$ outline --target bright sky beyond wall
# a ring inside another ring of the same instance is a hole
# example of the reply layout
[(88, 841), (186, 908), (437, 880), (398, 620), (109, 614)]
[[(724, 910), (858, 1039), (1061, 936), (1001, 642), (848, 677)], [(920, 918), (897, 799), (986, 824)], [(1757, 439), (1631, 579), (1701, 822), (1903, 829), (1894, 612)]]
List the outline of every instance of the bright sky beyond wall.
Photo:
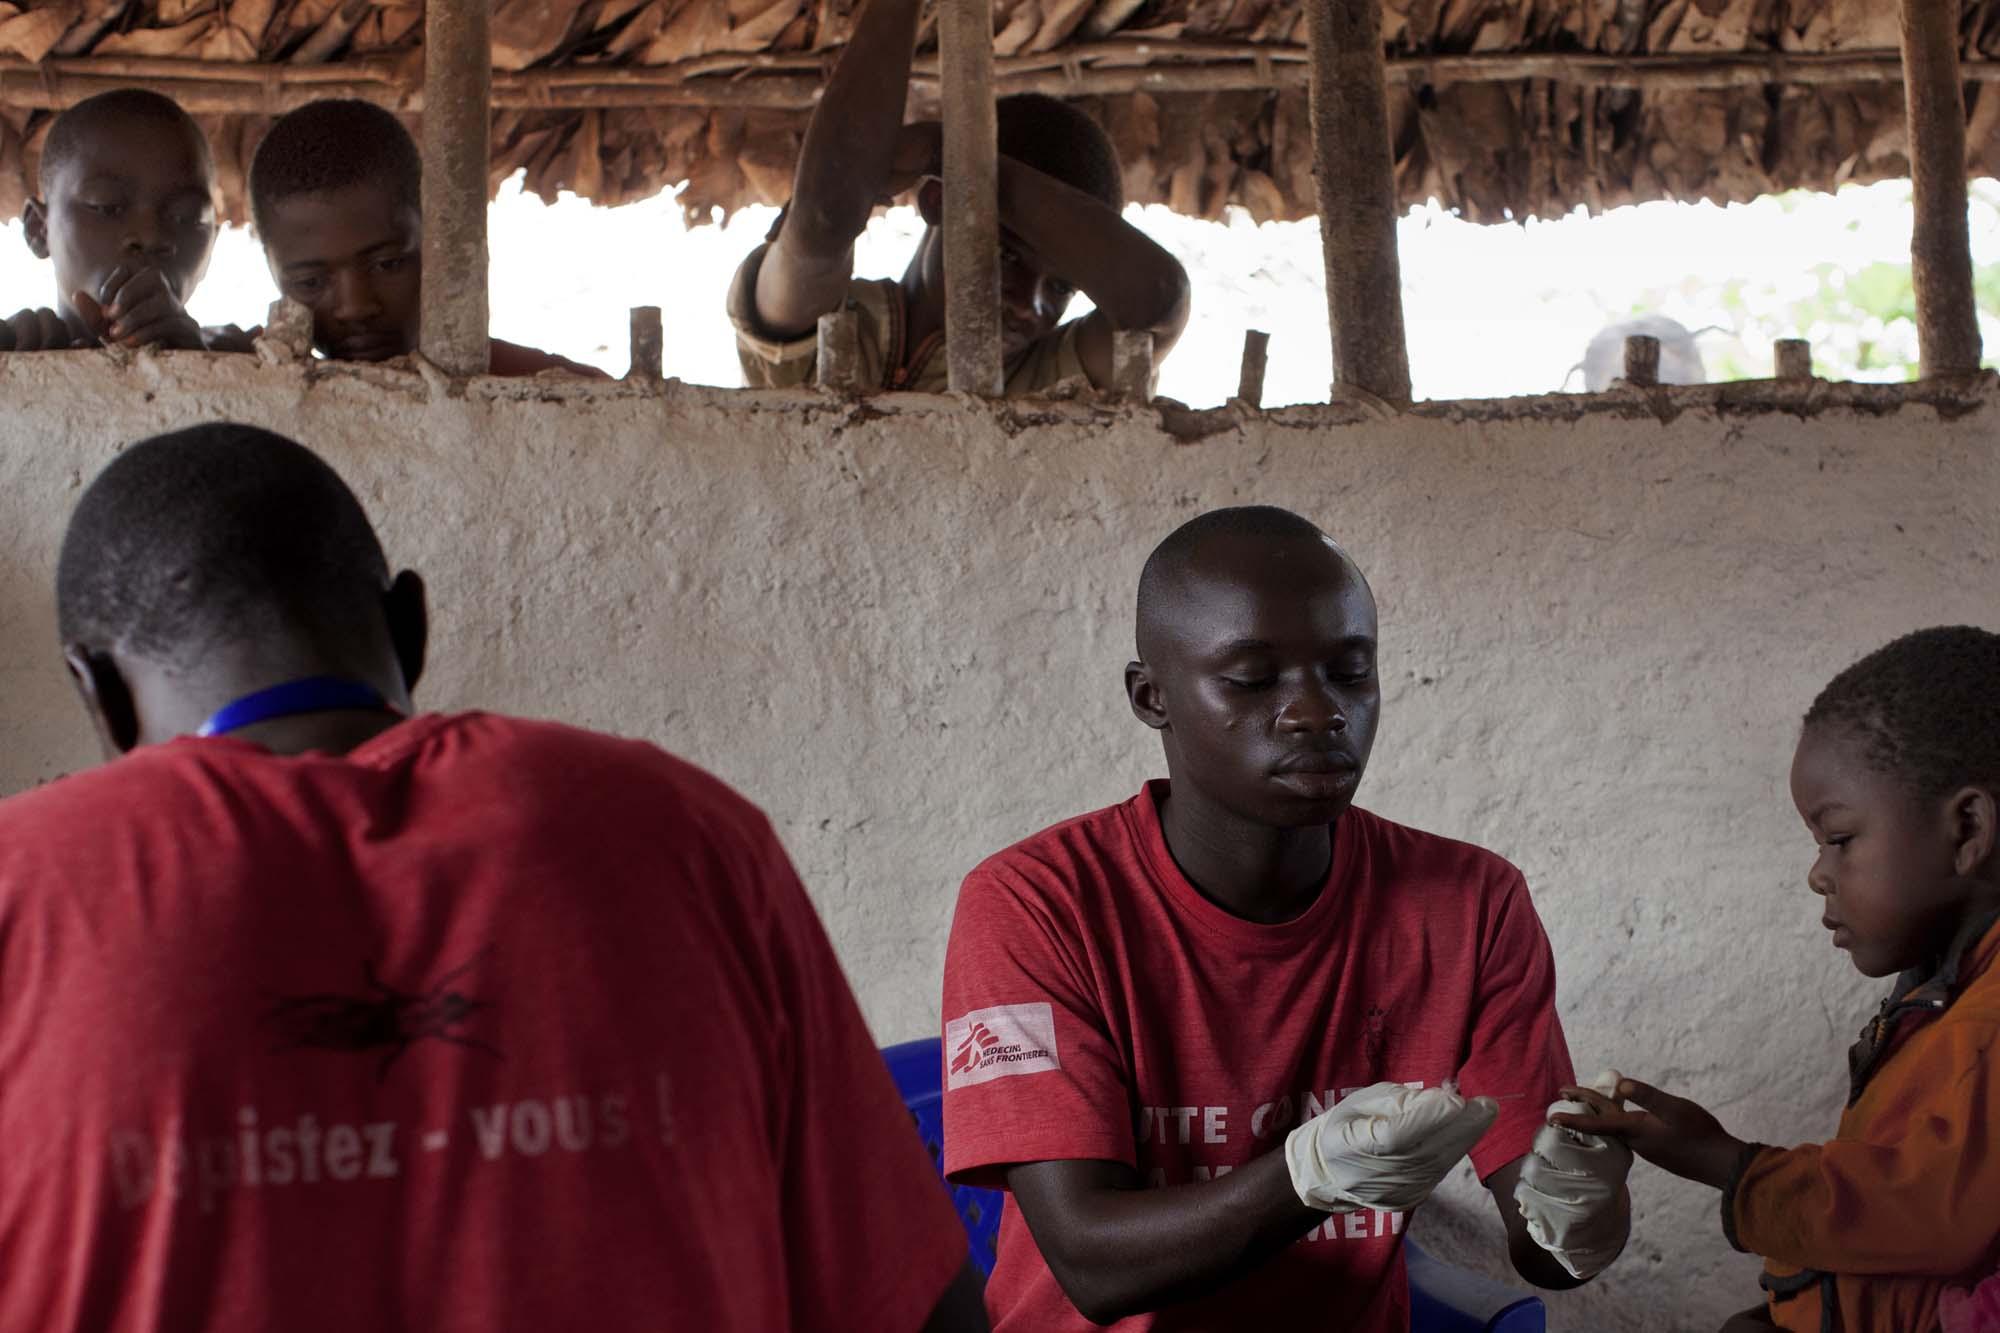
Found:
[[(1657, 203), (1522, 225), (1472, 226), (1434, 207), (1414, 210), (1399, 225), (1405, 302), (1415, 391), (1424, 398), (1496, 397), (1561, 389), (1593, 332), (1640, 309), (1666, 314), (1697, 330), (1712, 376), (1768, 374), (1772, 336), (1812, 336), (1824, 373), (1896, 379), (1914, 358), (1914, 332), (1905, 322), (1856, 314), (1832, 299), (1839, 317), (1796, 327), (1856, 273), (1907, 264), (1910, 217), (1908, 183), (1894, 182), (1825, 196), (1797, 194), (1726, 207)], [(750, 208), (723, 225), (686, 229), (670, 196), (607, 211), (568, 196), (546, 207), (510, 182), (491, 212), (493, 332), (623, 373), (629, 306), (656, 303), (666, 310), (666, 370), (684, 380), (722, 385), (740, 382), (722, 302), (731, 272), (770, 225), (774, 210)], [(1317, 223), (1252, 225), (1240, 212), (1223, 224), (1188, 220), (1160, 207), (1133, 208), (1127, 216), (1181, 258), (1194, 282), (1194, 321), (1162, 372), (1159, 392), (1198, 407), (1219, 403), (1235, 391), (1244, 329), (1271, 332), (1267, 405), (1325, 399), (1329, 357)], [(256, 323), (274, 294), (253, 236), (225, 231), (192, 311), (205, 323)], [(900, 275), (921, 226), (911, 209), (877, 217), (858, 247), (857, 272), (867, 277)], [(9, 309), (53, 301), (48, 266), (31, 258), (15, 225), (0, 229), (0, 301)], [(1975, 262), (2000, 264), (2000, 183), (1978, 183), (1972, 217)], [(1984, 313), (1987, 347), (2000, 346), (2000, 320)], [(1878, 369), (1856, 369), (1865, 342)]]

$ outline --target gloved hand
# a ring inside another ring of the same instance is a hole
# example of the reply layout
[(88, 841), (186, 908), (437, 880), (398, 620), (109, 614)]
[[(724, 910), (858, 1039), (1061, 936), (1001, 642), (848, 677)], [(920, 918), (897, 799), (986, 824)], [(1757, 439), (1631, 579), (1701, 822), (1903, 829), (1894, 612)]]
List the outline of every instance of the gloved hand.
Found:
[(1499, 1106), (1491, 1096), (1466, 1100), (1450, 1087), (1414, 1090), (1402, 1084), (1385, 1082), (1366, 1087), (1291, 1132), (1284, 1149), (1294, 1190), (1307, 1206), (1338, 1213), (1369, 1209), (1403, 1211), (1421, 1204), (1493, 1123)]
[[(1587, 1280), (1610, 1264), (1622, 1251), (1630, 1229), (1629, 1202), (1623, 1186), (1632, 1163), (1632, 1151), (1616, 1139), (1543, 1124), (1524, 1162), (1514, 1195), (1531, 1237), (1574, 1277)], [(1615, 1099), (1619, 1074), (1607, 1071), (1583, 1086)], [(1589, 1108), (1576, 1101), (1560, 1100), (1551, 1105), (1548, 1113), (1589, 1113)]]

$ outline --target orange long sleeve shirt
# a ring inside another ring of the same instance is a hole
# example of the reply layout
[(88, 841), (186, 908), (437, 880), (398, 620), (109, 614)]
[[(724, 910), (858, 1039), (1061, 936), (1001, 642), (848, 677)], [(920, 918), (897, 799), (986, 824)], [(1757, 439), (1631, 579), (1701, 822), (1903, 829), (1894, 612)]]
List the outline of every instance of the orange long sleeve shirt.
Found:
[(1804, 1333), (1916, 1333), (1937, 1328), (1939, 1298), (1946, 1288), (1972, 1286), (2000, 1266), (2000, 974), (2000, 920), (1988, 917), (1968, 926), (1935, 972), (1926, 977), (1906, 973), (1851, 1055), (1853, 1090), (1833, 1141), (1790, 1149), (1764, 1148), (1747, 1156), (1724, 1200), (1725, 1229), (1739, 1248), (1765, 1257), (1771, 1315), (1779, 1327)]

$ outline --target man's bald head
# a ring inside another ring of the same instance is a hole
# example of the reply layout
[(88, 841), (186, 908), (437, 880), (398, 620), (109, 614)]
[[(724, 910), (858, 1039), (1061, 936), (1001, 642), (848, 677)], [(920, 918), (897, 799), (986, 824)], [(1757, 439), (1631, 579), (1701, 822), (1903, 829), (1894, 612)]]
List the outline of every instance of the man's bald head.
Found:
[(237, 424), (211, 424), (148, 439), (128, 448), (95, 479), (77, 504), (62, 546), (57, 573), (58, 624), (64, 643), (91, 651), (119, 653), (173, 667), (187, 667), (212, 646), (283, 633), (330, 637), (378, 615), (389, 578), (383, 551), (359, 502), (338, 475), (311, 451), (272, 432)]
[(1304, 517), (1277, 506), (1256, 505), (1215, 509), (1186, 522), (1161, 541), (1145, 562), (1139, 581), (1136, 614), (1137, 648), (1141, 659), (1150, 659), (1179, 621), (1191, 588), (1205, 577), (1214, 576), (1256, 547), (1280, 547), (1297, 544), (1328, 554), (1356, 581), (1367, 586), (1358, 567), (1330, 536)]
[(1377, 616), (1372, 594), (1357, 567), (1329, 537), (1309, 521), (1281, 508), (1259, 506), (1214, 510), (1181, 526), (1154, 550), (1141, 575), (1137, 614), (1138, 658), (1125, 668), (1126, 691), (1136, 718), (1161, 734), (1176, 809), (1205, 808), (1208, 818), (1238, 821), (1244, 829), (1285, 830), (1326, 826), (1351, 802), (1371, 751), (1379, 714)]

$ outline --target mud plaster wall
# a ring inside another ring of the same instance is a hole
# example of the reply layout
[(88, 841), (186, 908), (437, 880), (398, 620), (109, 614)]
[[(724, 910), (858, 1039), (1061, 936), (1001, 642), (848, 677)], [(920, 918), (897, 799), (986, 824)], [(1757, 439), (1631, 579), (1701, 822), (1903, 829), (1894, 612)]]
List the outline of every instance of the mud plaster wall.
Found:
[[(479, 385), (457, 397), (413, 375), (307, 380), (301, 371), (173, 357), (120, 369), (94, 353), (0, 359), (0, 794), (88, 764), (94, 755), (57, 663), (48, 590), (60, 529), (79, 488), (124, 440), (204, 419), (230, 416), (292, 432), (327, 453), (375, 513), (393, 558), (430, 578), (437, 629), (424, 703), (545, 715), (651, 738), (719, 772), (773, 812), (882, 1041), (935, 1031), (938, 969), (957, 881), (982, 856), (1057, 819), (1125, 798), (1160, 767), (1155, 739), (1128, 715), (1120, 684), (1135, 574), (1156, 537), (1203, 507), (1259, 499), (1299, 508), (1345, 539), (1371, 575), (1382, 605), (1385, 719), (1362, 801), (1387, 815), (1494, 847), (1524, 867), (1560, 961), (1560, 1002), (1579, 1067), (1617, 1064), (1704, 1100), (1740, 1135), (1783, 1143), (1830, 1134), (1843, 1093), (1843, 1053), (1877, 992), (1828, 948), (1803, 882), (1810, 846), (1784, 788), (1796, 718), (1831, 671), (1901, 630), (1943, 621), (1994, 622), (1997, 391), (1989, 384), (1955, 407), (1742, 416), (1695, 406), (1672, 416), (1568, 411), (1496, 419), (1472, 409), (1353, 425), (1295, 411), (1179, 444), (1151, 416), (1051, 408), (1040, 421), (911, 397), (882, 415), (799, 397)], [(1584, 1293), (1552, 1301), (1557, 1328), (1708, 1328), (1754, 1299), (1753, 1264), (1724, 1248), (1710, 1194), (1639, 1168), (1637, 1238), (1620, 1265)], [(1462, 1179), (1416, 1225), (1456, 1258), (1492, 1265), (1500, 1250), (1491, 1210)]]

